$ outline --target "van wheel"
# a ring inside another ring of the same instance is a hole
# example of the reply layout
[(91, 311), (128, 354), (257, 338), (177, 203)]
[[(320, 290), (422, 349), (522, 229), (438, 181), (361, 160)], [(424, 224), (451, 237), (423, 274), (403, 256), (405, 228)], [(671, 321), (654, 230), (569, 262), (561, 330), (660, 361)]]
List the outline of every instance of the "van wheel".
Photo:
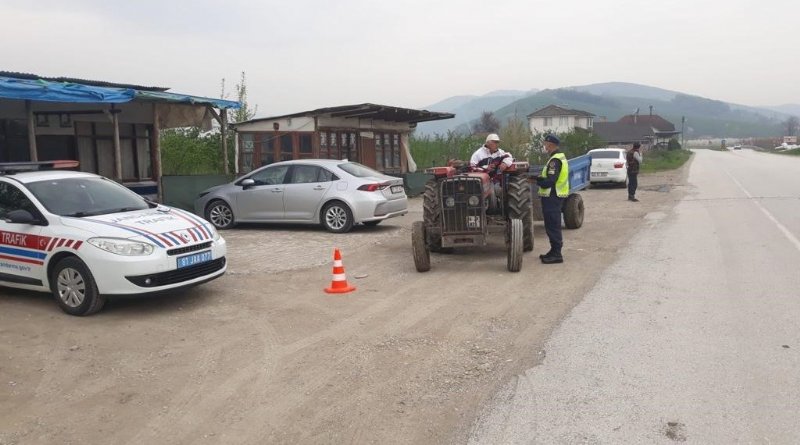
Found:
[(67, 257), (58, 262), (51, 273), (50, 282), (51, 290), (63, 311), (71, 315), (84, 316), (92, 314), (100, 310), (106, 302), (106, 298), (99, 294), (95, 281), (91, 273), (84, 263), (76, 257)]

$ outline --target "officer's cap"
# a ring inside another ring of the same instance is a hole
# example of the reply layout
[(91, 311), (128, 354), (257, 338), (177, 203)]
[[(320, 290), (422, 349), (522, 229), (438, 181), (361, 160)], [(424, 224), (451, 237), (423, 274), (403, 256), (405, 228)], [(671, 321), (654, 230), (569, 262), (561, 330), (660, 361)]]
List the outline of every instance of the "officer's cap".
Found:
[(552, 144), (559, 145), (560, 143), (560, 141), (558, 137), (552, 134), (549, 134), (544, 137), (544, 141), (547, 142), (554, 143)]

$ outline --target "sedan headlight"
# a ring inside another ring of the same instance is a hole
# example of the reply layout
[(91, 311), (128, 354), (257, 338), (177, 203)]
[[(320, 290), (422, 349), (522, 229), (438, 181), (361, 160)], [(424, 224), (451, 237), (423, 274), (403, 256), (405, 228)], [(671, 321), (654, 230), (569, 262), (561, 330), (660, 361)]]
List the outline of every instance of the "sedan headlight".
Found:
[(123, 239), (113, 238), (92, 238), (86, 241), (96, 247), (114, 254), (126, 256), (143, 256), (153, 254), (154, 248), (151, 244)]

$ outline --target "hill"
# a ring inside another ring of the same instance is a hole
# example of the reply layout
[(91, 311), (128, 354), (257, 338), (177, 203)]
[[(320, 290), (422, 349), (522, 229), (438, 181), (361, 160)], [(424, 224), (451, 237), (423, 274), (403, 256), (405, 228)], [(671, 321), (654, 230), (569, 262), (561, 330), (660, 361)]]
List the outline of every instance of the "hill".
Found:
[[(652, 105), (653, 112), (672, 122), (680, 130), (682, 117), (686, 118), (684, 130), (687, 138), (708, 136), (725, 137), (754, 137), (782, 135), (782, 125), (788, 115), (785, 111), (734, 104), (644, 85), (618, 82), (611, 82), (542, 91), (514, 99), (514, 96), (498, 96), (503, 99), (492, 103), (491, 97), (482, 96), (460, 104), (458, 109), (440, 110), (456, 113), (456, 119), (437, 121), (440, 131), (434, 130), (426, 124), (420, 124), (418, 131), (423, 134), (444, 133), (449, 130), (465, 133), (469, 131), (469, 125), (485, 110), (490, 110), (492, 105), (499, 105), (494, 111), (497, 118), (504, 122), (514, 115), (525, 120), (527, 115), (538, 109), (550, 104), (587, 111), (596, 115), (598, 120), (615, 121), (625, 115), (634, 113), (638, 109), (640, 114), (648, 114)], [(459, 110), (463, 110), (463, 115), (459, 116)]]
[(538, 90), (525, 91), (509, 90), (498, 90), (479, 96), (454, 96), (423, 108), (432, 111), (455, 113), (455, 118), (446, 120), (420, 123), (417, 128), (417, 134), (444, 134), (460, 127), (469, 128), (469, 123), (479, 118), (484, 111), (492, 112), (531, 94), (535, 94)]

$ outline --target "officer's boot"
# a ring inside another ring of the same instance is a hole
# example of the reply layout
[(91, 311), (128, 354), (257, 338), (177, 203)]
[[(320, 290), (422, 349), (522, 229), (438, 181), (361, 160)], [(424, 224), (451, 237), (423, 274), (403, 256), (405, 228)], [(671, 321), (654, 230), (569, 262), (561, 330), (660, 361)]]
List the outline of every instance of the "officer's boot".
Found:
[(552, 251), (551, 253), (545, 256), (541, 257), (541, 259), (542, 263), (547, 264), (552, 264), (563, 263), (563, 258), (560, 252), (561, 251)]

